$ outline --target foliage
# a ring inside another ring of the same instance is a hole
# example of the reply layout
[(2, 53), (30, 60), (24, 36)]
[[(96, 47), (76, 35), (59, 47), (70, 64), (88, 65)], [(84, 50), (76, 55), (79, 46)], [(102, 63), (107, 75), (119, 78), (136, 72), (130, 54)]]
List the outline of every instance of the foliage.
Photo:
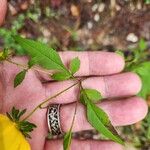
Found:
[(10, 113), (6, 113), (8, 118), (12, 121), (16, 123), (18, 128), (22, 133), (25, 137), (30, 138), (32, 137), (28, 134), (32, 131), (33, 131), (34, 128), (36, 128), (36, 125), (25, 120), (22, 120), (21, 122), (20, 118), (25, 114), (26, 110), (27, 109), (21, 110), (17, 109), (14, 107), (13, 107)]
[[(30, 57), (29, 66), (30, 67), (33, 65), (39, 65), (44, 68), (50, 70), (54, 70), (56, 71), (51, 77), (56, 80), (65, 80), (71, 78), (76, 78), (73, 76), (79, 69), (80, 65), (80, 61), (77, 57), (73, 59), (70, 63), (69, 71), (66, 67), (65, 67), (59, 55), (56, 51), (44, 44), (31, 40), (22, 38), (18, 36), (15, 36), (14, 38), (16, 42), (24, 48), (26, 52)], [(94, 104), (94, 102), (98, 102), (97, 101), (102, 99), (102, 97), (100, 93), (96, 90), (92, 89), (83, 89), (83, 88), (80, 82), (81, 89), (82, 87), (81, 94), (81, 100), (83, 104), (85, 104), (87, 111), (87, 117), (89, 122), (95, 129), (99, 131), (104, 135), (112, 140), (122, 144), (124, 143), (118, 135), (116, 131), (114, 133), (114, 127), (112, 131), (112, 126), (106, 113), (101, 109)], [(69, 149), (69, 146), (71, 142), (71, 135), (72, 125), (69, 131), (69, 132), (65, 134), (64, 141), (64, 149)], [(25, 71), (20, 73), (15, 77), (19, 80), (16, 80), (17, 85), (21, 82), (24, 77), (25, 73)]]
[(96, 102), (100, 101), (102, 98), (101, 93), (98, 91), (94, 89), (83, 89), (81, 92), (80, 96), (80, 100), (84, 105), (86, 103), (85, 99), (86, 99), (87, 96), (91, 101), (95, 103)]
[(67, 73), (68, 72), (66, 68), (63, 64), (59, 55), (56, 51), (51, 48), (50, 48), (46, 45), (39, 42), (35, 42), (35, 41), (22, 38), (18, 36), (15, 36), (14, 38), (16, 42), (24, 48), (26, 52), (31, 58), (32, 61), (33, 59), (35, 63), (43, 67), (43, 68), (51, 70), (51, 69), (61, 71), (63, 71)]
[(0, 28), (0, 37), (2, 37), (4, 45), (4, 47), (8, 47), (6, 48), (15, 50), (16, 54), (22, 55), (26, 54), (25, 53), (21, 47), (22, 46), (16, 45), (16, 44), (14, 40), (12, 35), (16, 35), (18, 32), (18, 30), (20, 30), (24, 24), (25, 20), (25, 16), (21, 14), (22, 15), (19, 15), (17, 19), (14, 21), (12, 23), (11, 29)]
[(19, 72), (16, 76), (14, 80), (14, 85), (15, 89), (19, 84), (21, 84), (24, 79), (26, 74), (26, 70), (22, 70), (24, 71)]
[(82, 103), (86, 106), (87, 112), (87, 118), (89, 122), (97, 131), (101, 133), (106, 137), (112, 140), (121, 144), (123, 144), (123, 143), (122, 139), (118, 136), (117, 132), (110, 131), (110, 127), (112, 127), (111, 122), (110, 123), (109, 118), (107, 114), (100, 108), (95, 105), (92, 101), (96, 99), (96, 100), (100, 100), (101, 96), (98, 91), (90, 89), (86, 90), (83, 89), (82, 91), (81, 98)]
[(133, 52), (133, 54), (132, 58), (126, 58), (127, 61), (125, 70), (128, 71), (132, 71), (138, 74), (140, 77), (142, 81), (142, 86), (143, 86), (141, 90), (138, 95), (144, 98), (145, 100), (150, 93), (150, 82), (149, 78), (150, 74), (150, 61), (146, 61), (146, 60), (145, 56), (146, 58), (147, 53), (146, 48), (147, 50), (147, 45), (145, 41), (142, 38), (139, 42), (138, 46), (134, 49), (132, 50)]
[(71, 74), (72, 72), (72, 76), (74, 74), (79, 70), (80, 66), (80, 61), (78, 57), (77, 57), (73, 59), (72, 59), (70, 63), (70, 69), (69, 67)]
[(147, 4), (150, 4), (150, 0), (145, 0), (146, 5)]
[(71, 130), (65, 134), (63, 142), (63, 146), (64, 150), (69, 150), (69, 148), (71, 144), (71, 137), (72, 135)]
[(5, 60), (9, 57), (9, 50), (8, 49), (4, 49), (1, 53), (0, 51), (0, 61)]
[[(142, 88), (138, 95), (147, 100), (148, 101), (150, 93), (150, 78), (149, 80), (150, 74), (150, 61), (147, 60), (148, 54), (148, 50), (147, 52), (148, 46), (144, 39), (141, 39), (138, 44), (136, 48), (135, 48), (129, 50), (132, 52), (132, 55), (126, 56), (124, 55), (126, 62), (126, 66), (125, 71), (132, 71), (138, 74), (140, 77), (142, 81)], [(148, 113), (148, 114), (144, 120), (140, 123), (140, 130), (136, 131), (135, 132), (136, 127), (134, 125), (125, 127), (123, 129), (123, 133), (126, 135), (128, 135), (128, 140), (131, 141), (132, 141), (132, 145), (139, 148), (140, 147), (141, 149), (141, 147), (146, 149), (149, 148), (150, 132), (150, 113)]]

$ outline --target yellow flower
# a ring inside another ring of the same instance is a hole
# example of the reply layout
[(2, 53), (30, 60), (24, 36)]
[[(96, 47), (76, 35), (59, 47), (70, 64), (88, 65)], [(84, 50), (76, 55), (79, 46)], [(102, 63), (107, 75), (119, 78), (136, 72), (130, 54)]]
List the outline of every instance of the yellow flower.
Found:
[(7, 116), (0, 114), (0, 149), (3, 150), (29, 150), (31, 149), (29, 144), (27, 140), (26, 140), (24, 136), (21, 132), (21, 131), (18, 130), (17, 125), (16, 123), (11, 121)]

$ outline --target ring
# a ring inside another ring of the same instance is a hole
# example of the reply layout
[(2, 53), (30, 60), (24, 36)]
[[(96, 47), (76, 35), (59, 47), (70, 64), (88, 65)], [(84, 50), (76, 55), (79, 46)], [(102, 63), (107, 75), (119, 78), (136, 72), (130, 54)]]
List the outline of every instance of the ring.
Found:
[(58, 104), (53, 104), (48, 106), (47, 115), (47, 120), (49, 131), (50, 132), (51, 132), (53, 136), (62, 134), (62, 132), (60, 124), (60, 114), (59, 116), (60, 106), (62, 105)]

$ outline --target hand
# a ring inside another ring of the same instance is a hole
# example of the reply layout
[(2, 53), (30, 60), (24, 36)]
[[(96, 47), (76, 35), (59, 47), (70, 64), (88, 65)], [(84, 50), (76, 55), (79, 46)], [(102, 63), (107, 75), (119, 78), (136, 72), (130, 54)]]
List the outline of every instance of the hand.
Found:
[[(78, 72), (77, 76), (88, 76), (97, 75), (97, 77), (91, 77), (82, 82), (85, 88), (93, 88), (99, 90), (102, 94), (102, 96), (109, 99), (102, 102), (98, 105), (106, 111), (109, 116), (111, 121), (114, 126), (120, 126), (129, 125), (139, 121), (144, 118), (147, 112), (147, 106), (144, 100), (133, 95), (137, 94), (141, 87), (141, 82), (139, 78), (136, 74), (132, 73), (120, 73), (124, 66), (124, 61), (122, 57), (114, 53), (102, 52), (62, 52), (60, 54), (63, 61), (66, 65), (74, 57), (78, 56), (81, 61), (81, 66)], [(21, 70), (15, 65), (11, 64), (5, 61), (2, 66), (0, 71), (1, 77), (1, 90), (2, 92), (1, 97), (2, 103), (1, 111), (4, 113), (8, 111), (9, 112), (14, 105), (18, 108), (26, 108), (30, 111), (43, 100), (48, 97), (66, 88), (74, 83), (74, 81), (52, 82), (49, 79), (45, 74), (35, 71), (30, 70), (27, 74), (25, 79), (22, 84), (15, 89), (13, 87), (13, 81), (16, 74)], [(30, 142), (32, 150), (46, 150), (51, 149), (53, 150), (62, 149), (62, 140), (47, 141), (45, 140), (48, 130), (46, 120), (46, 109), (40, 109), (31, 116), (30, 121), (36, 124), (38, 128), (34, 130), (32, 134), (31, 133), (32, 139)], [(72, 149), (92, 149), (103, 149), (120, 150), (121, 146), (115, 143), (111, 142), (83, 141), (73, 140), (72, 145)], [(61, 125), (64, 132), (68, 131), (70, 127), (74, 110), (74, 104), (69, 104), (61, 107), (60, 114)], [(74, 126), (73, 131), (87, 130), (92, 128), (87, 121), (85, 116), (84, 107), (80, 104), (78, 107)], [(50, 103), (68, 103), (73, 102), (77, 100), (77, 95), (78, 87), (76, 86), (52, 100)], [(16, 57), (12, 60), (21, 64), (26, 64), (28, 60), (24, 57)], [(117, 100), (113, 100), (114, 97), (120, 98)], [(128, 96), (131, 98), (122, 98)], [(76, 146), (80, 144), (80, 148)]]
[[(141, 87), (141, 82), (139, 78), (136, 74), (132, 73), (120, 73), (124, 67), (124, 61), (121, 56), (113, 53), (101, 52), (64, 52), (60, 54), (62, 59), (66, 65), (74, 57), (78, 56), (81, 61), (81, 66), (79, 71), (77, 75), (81, 77), (84, 76), (92, 76), (96, 75), (98, 77), (91, 77), (83, 82), (83, 86), (87, 88), (93, 88), (99, 90), (102, 94), (102, 96), (109, 99), (102, 102), (98, 105), (106, 111), (109, 116), (111, 121), (114, 126), (120, 126), (129, 125), (139, 121), (144, 118), (147, 113), (147, 106), (144, 100), (135, 96), (139, 91)], [(51, 82), (48, 77), (44, 74), (39, 72), (30, 70), (22, 84), (15, 89), (13, 87), (13, 81), (16, 74), (21, 70), (15, 65), (11, 64), (5, 61), (0, 67), (0, 105), (0, 110), (2, 113), (9, 112), (13, 106), (21, 109), (27, 108), (29, 112), (44, 99), (62, 90), (72, 84), (74, 81), (55, 82)], [(31, 135), (32, 139), (29, 141), (31, 145), (32, 150), (57, 150), (62, 149), (62, 140), (56, 140), (48, 141), (44, 139), (47, 135), (48, 129), (46, 121), (46, 109), (41, 109), (36, 112), (33, 115), (29, 120), (34, 123), (38, 126)], [(88, 140), (84, 141), (74, 140), (72, 142), (71, 149), (76, 150), (76, 149), (81, 150), (91, 149), (106, 150), (121, 150), (122, 146), (113, 142), (104, 142)], [(69, 104), (61, 107), (60, 114), (61, 125), (64, 132), (68, 131), (70, 127), (74, 110), (74, 104)], [(92, 129), (88, 122), (87, 122), (83, 106), (79, 105), (73, 129), (73, 132), (83, 130)], [(50, 103), (68, 103), (73, 102), (77, 100), (77, 94), (78, 88), (74, 86), (73, 88), (61, 95), (51, 101)], [(23, 64), (27, 64), (27, 58), (23, 57), (14, 57), (13, 61)], [(3, 6), (6, 6), (4, 0), (0, 0)], [(3, 20), (5, 12), (0, 14), (4, 14), (2, 15), (0, 20)], [(115, 97), (120, 99), (117, 100), (111, 99)], [(122, 98), (126, 96), (131, 98)]]

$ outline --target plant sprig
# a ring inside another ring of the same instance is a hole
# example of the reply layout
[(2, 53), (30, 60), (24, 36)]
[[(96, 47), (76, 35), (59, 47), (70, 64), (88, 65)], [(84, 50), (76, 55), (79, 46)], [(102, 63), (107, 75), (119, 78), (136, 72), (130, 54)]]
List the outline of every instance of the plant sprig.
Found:
[[(101, 101), (102, 97), (100, 92), (94, 89), (85, 89), (82, 85), (82, 80), (79, 80), (74, 77), (74, 75), (80, 68), (80, 61), (78, 57), (75, 58), (70, 62), (69, 69), (66, 68), (57, 52), (51, 48), (48, 47), (44, 44), (31, 40), (23, 38), (19, 36), (15, 36), (14, 38), (17, 43), (23, 48), (24, 48), (26, 53), (29, 57), (30, 59), (28, 65), (26, 69), (22, 66), (17, 63), (9, 61), (9, 62), (17, 65), (24, 69), (21, 72), (16, 75), (14, 82), (14, 87), (16, 87), (20, 85), (23, 81), (25, 77), (27, 71), (35, 66), (40, 66), (45, 69), (54, 71), (53, 75), (50, 75), (50, 77), (57, 81), (71, 79), (75, 79), (76, 83), (59, 92), (52, 96), (47, 98), (48, 99), (43, 100), (43, 102), (36, 106), (22, 121), (23, 122), (19, 122), (18, 126), (21, 131), (26, 137), (30, 137), (29, 134), (35, 127), (35, 125), (27, 121), (28, 118), (36, 111), (46, 104), (51, 100), (61, 94), (65, 92), (71, 88), (77, 85), (79, 85), (80, 91), (79, 95), (80, 99), (80, 102), (85, 106), (87, 115), (87, 119), (88, 121), (97, 131), (101, 133), (108, 138), (112, 140), (121, 144), (123, 144), (122, 140), (112, 125), (107, 114), (100, 108), (96, 106), (96, 102), (97, 102)], [(74, 114), (71, 126), (69, 131), (65, 134), (64, 139), (64, 150), (68, 150), (71, 143), (71, 139), (73, 124), (74, 124), (75, 116), (77, 109), (77, 105), (76, 105)], [(12, 121), (17, 121), (13, 119), (21, 119), (16, 117), (16, 113), (19, 118), (20, 111), (18, 110), (14, 111), (14, 107), (13, 109), (13, 114), (7, 114)], [(2, 60), (8, 60), (8, 57), (7, 57)]]
[[(150, 79), (149, 81), (150, 73), (150, 61), (148, 61), (146, 56), (148, 55), (147, 48), (148, 50), (148, 46), (147, 43), (143, 40), (145, 39), (141, 39), (136, 47), (129, 50), (132, 52), (132, 55), (128, 56), (126, 56), (122, 53), (124, 52), (119, 51), (119, 55), (120, 53), (125, 59), (126, 60), (125, 71), (129, 71), (134, 72), (139, 75), (139, 78), (140, 76), (142, 82), (142, 86), (141, 90), (138, 94), (138, 96), (143, 97), (141, 98), (147, 99), (147, 98), (150, 94)], [(117, 52), (118, 54), (118, 51)]]

